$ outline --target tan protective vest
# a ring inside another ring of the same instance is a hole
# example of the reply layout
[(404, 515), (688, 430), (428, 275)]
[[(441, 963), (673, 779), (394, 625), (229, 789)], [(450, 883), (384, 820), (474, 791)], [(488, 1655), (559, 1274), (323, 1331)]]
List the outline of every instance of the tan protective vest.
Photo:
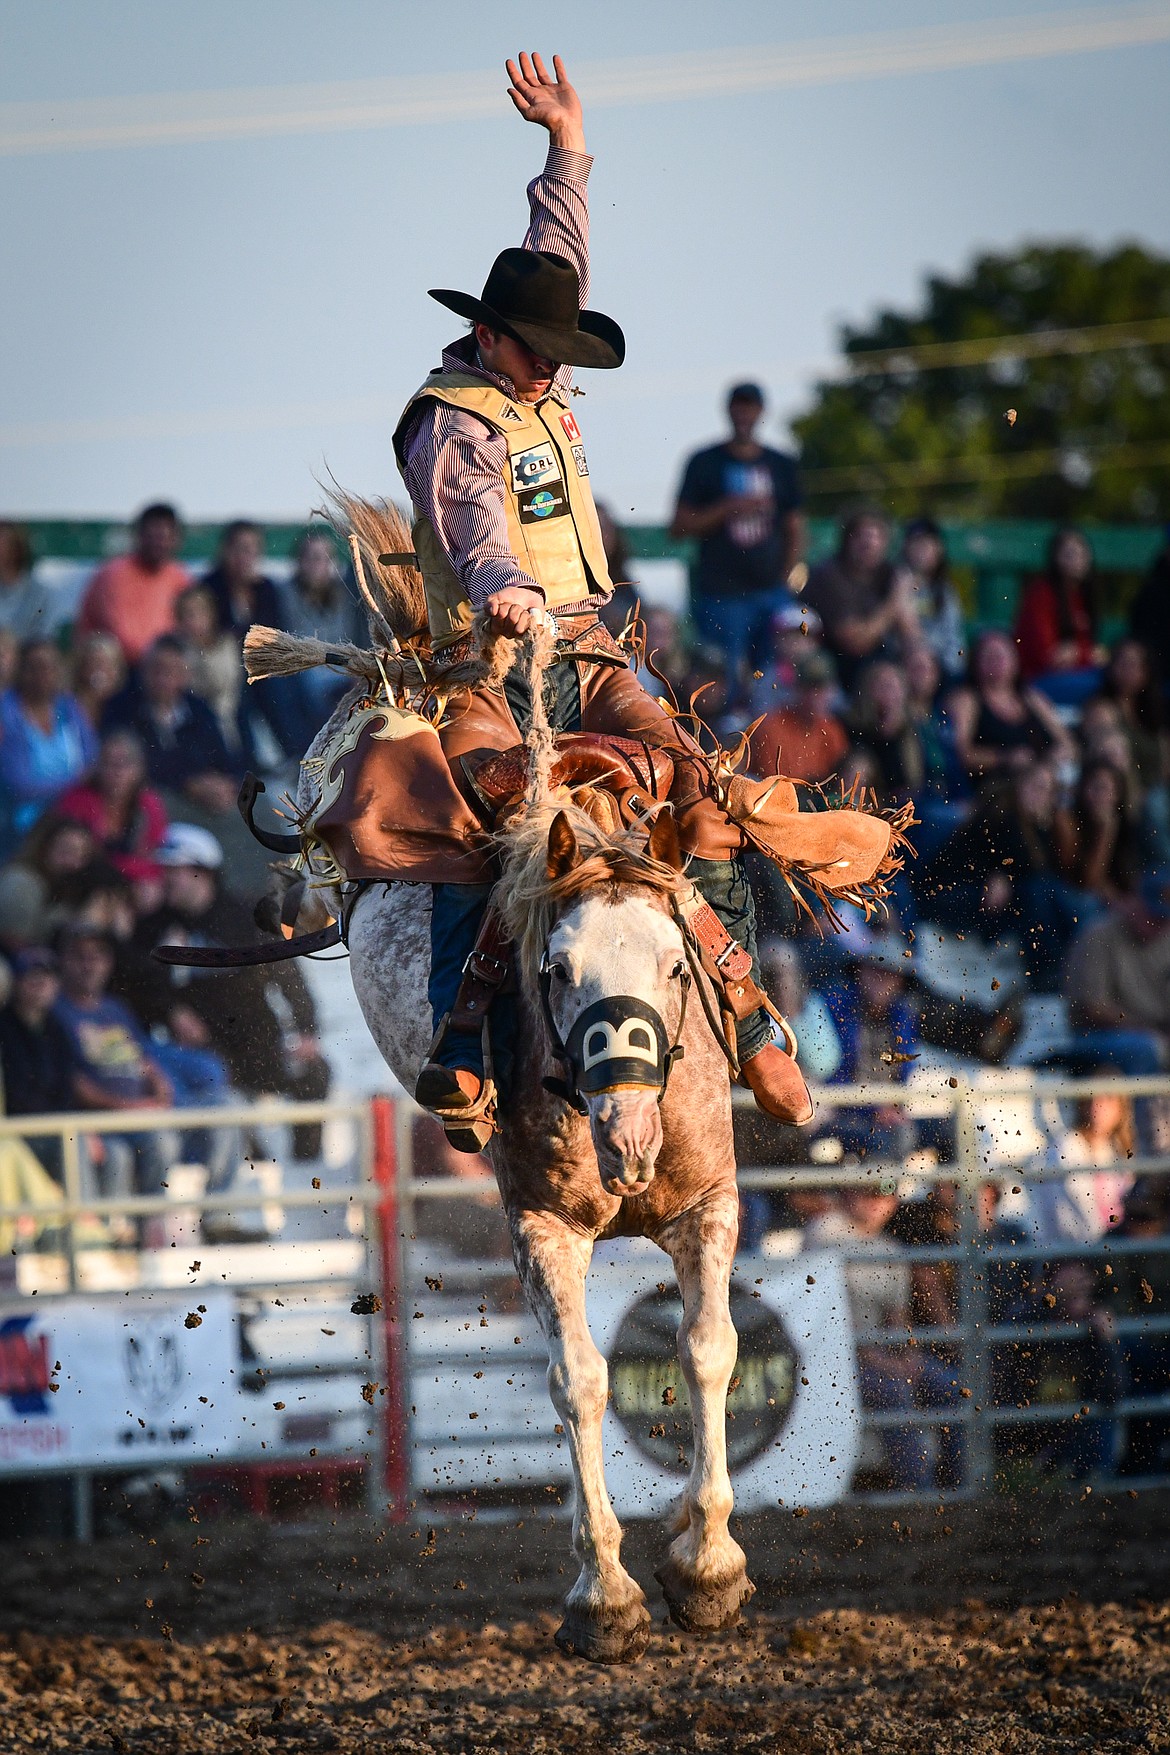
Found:
[[(555, 390), (538, 405), (512, 402), (501, 390), (470, 373), (437, 372), (430, 375), (408, 403), (393, 436), (399, 467), (404, 474), (403, 435), (420, 402), (439, 401), (472, 413), (507, 441), (507, 457), (503, 480), (509, 545), (519, 565), (543, 588), (550, 611), (612, 589), (580, 431), (568, 405)], [(432, 643), (436, 651), (462, 637), (472, 625), (472, 605), (428, 518), (415, 507), (413, 541), (424, 583)]]

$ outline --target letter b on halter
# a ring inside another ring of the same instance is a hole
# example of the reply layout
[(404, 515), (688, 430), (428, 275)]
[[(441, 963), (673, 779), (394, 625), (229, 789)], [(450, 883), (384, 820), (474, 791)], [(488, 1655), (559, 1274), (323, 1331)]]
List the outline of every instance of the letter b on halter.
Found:
[(667, 1033), (658, 1012), (636, 997), (606, 996), (589, 1005), (574, 1022), (566, 1042), (566, 1054), (580, 1093), (593, 1095), (623, 1087), (638, 1086), (661, 1090), (665, 1084), (669, 1063)]

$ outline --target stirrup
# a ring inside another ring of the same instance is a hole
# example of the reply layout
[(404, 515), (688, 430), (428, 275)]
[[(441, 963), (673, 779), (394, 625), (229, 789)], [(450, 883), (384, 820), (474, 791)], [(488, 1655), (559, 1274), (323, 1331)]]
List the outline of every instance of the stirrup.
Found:
[[(495, 1080), (487, 1016), (480, 1025), (484, 1065), (481, 1092), (474, 1102), (460, 1106), (434, 1106), (426, 1109), (442, 1126), (448, 1142), (455, 1150), (475, 1155), (485, 1148), (498, 1129), (497, 1113), (498, 1095)], [(449, 1011), (441, 1020), (430, 1045), (424, 1065), (432, 1063), (450, 1028), (451, 1016)]]
[(480, 1094), (474, 1103), (459, 1107), (438, 1107), (427, 1110), (442, 1126), (449, 1144), (457, 1151), (472, 1154), (482, 1152), (498, 1129), (496, 1118), (497, 1096), (496, 1086), (490, 1077), (485, 1077)]

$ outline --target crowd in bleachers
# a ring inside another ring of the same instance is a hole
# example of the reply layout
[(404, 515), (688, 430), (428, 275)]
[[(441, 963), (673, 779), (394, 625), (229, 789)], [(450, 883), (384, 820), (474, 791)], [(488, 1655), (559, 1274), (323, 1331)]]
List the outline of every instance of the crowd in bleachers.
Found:
[[(953, 1245), (959, 1232), (953, 1183), (907, 1184), (907, 1168), (953, 1157), (948, 1127), (909, 1115), (905, 1087), (931, 1065), (972, 1075), (989, 1065), (1146, 1073), (1166, 1069), (1170, 1044), (1170, 560), (1163, 554), (1133, 601), (1104, 612), (1087, 533), (1059, 530), (1008, 627), (977, 626), (952, 576), (941, 527), (924, 515), (900, 528), (867, 507), (843, 519), (834, 553), (806, 567), (797, 470), (753, 438), (762, 407), (753, 386), (736, 387), (732, 438), (690, 460), (673, 527), (696, 544), (688, 612), (645, 606), (645, 686), (695, 710), (707, 734), (727, 745), (750, 729), (751, 768), (803, 781), (807, 808), (824, 808), (856, 786), (890, 806), (914, 800), (916, 856), (896, 882), (890, 911), (837, 935), (796, 912), (770, 865), (754, 862), (765, 981), (796, 1030), (811, 1081), (883, 1087), (885, 1101), (828, 1111), (798, 1143), (752, 1138), (747, 1153), (875, 1167), (873, 1188), (749, 1198), (743, 1215), (749, 1244), (788, 1232), (806, 1246), (847, 1245), (855, 1321), (862, 1330), (945, 1324), (956, 1316), (956, 1270), (900, 1254), (906, 1244)], [(365, 644), (364, 617), (328, 532), (314, 528), (298, 542), (287, 578), (268, 577), (262, 528), (242, 519), (224, 527), (214, 565), (198, 578), (180, 560), (182, 524), (161, 502), (138, 514), (129, 551), (98, 566), (66, 621), (18, 526), (0, 522), (0, 808), (8, 860), (0, 869), (0, 1064), (9, 1114), (215, 1106), (242, 1096), (323, 1097), (330, 1082), (310, 993), (295, 962), (205, 976), (152, 961), (158, 942), (248, 943), (266, 858), (248, 842), (234, 805), (246, 769), (287, 778), (344, 684), (325, 669), (245, 688), (241, 639), (252, 621)], [(1170, 1231), (1170, 1178), (1130, 1172), (1129, 1158), (1166, 1149), (1167, 1131), (1157, 1103), (1099, 1099), (1031, 1145), (1069, 1175), (1025, 1188), (1026, 1154), (1004, 1153), (986, 1185), (982, 1234), (1054, 1248)], [(1167, 1343), (1122, 1346), (1109, 1324), (1141, 1296), (1121, 1266), (1109, 1285), (1073, 1257), (995, 1273), (993, 1321), (1086, 1316), (1083, 1339), (1034, 1353), (1031, 1388), (1000, 1373), (997, 1396), (1036, 1399), (1039, 1373), (1115, 1398), (1125, 1385), (1170, 1388)], [(212, 1126), (182, 1136), (109, 1134), (89, 1147), (84, 1170), (94, 1193), (157, 1192), (176, 1156), (205, 1165), (211, 1189), (225, 1186), (254, 1141)], [(952, 1352), (877, 1342), (860, 1349), (864, 1396), (874, 1408), (945, 1409), (960, 1391)], [(890, 1426), (889, 1470), (901, 1485), (958, 1479), (961, 1447)], [(1037, 1456), (1075, 1472), (1098, 1466), (1113, 1439), (1104, 1420), (1073, 1435), (1030, 1428)], [(601, 513), (617, 591), (606, 619), (622, 628), (639, 593), (620, 530)], [(1145, 1449), (1170, 1464), (1170, 1422), (1149, 1422)], [(46, 1176), (60, 1177), (54, 1143), (32, 1141)], [(1168, 1296), (1166, 1257), (1141, 1258)], [(315, 1130), (298, 1129), (293, 1149), (312, 1156)]]
[[(149, 953), (161, 942), (235, 946), (256, 940), (253, 906), (263, 890), (264, 858), (248, 841), (235, 804), (247, 768), (288, 779), (342, 683), (324, 673), (244, 687), (242, 637), (252, 620), (341, 638), (364, 637), (364, 625), (325, 531), (310, 531), (297, 545), (288, 579), (277, 583), (264, 574), (264, 532), (249, 520), (226, 526), (214, 566), (199, 579), (178, 559), (183, 529), (172, 506), (156, 502), (138, 514), (129, 550), (96, 567), (71, 615), (36, 576), (27, 537), (17, 525), (0, 522), (0, 814), (9, 858), (0, 869), (0, 1066), (8, 1114), (214, 1107), (259, 1096), (324, 1097), (330, 1083), (311, 994), (296, 963), (211, 973), (163, 967)], [(88, 1139), (82, 1173), (91, 1195), (157, 1194), (177, 1159), (203, 1166), (211, 1192), (226, 1186), (244, 1156), (271, 1143), (210, 1126), (182, 1133), (107, 1133)], [(56, 1140), (28, 1142), (50, 1179), (60, 1175)], [(290, 1144), (300, 1156), (315, 1155), (318, 1130), (301, 1127)], [(9, 1174), (24, 1163), (8, 1146)]]
[[(903, 1245), (956, 1243), (955, 1185), (906, 1174), (954, 1158), (951, 1128), (910, 1117), (906, 1085), (942, 1071), (978, 1081), (983, 1068), (1035, 1066), (1071, 1074), (1160, 1072), (1170, 1064), (1170, 549), (1163, 553), (1131, 603), (1104, 605), (1088, 532), (1058, 529), (1009, 626), (979, 626), (963, 607), (939, 524), (924, 514), (896, 529), (879, 510), (863, 507), (842, 519), (834, 553), (807, 569), (799, 559), (799, 483), (754, 436), (764, 399), (750, 384), (731, 393), (731, 437), (694, 458), (682, 479), (674, 531), (699, 538), (689, 618), (650, 615), (653, 673), (701, 718), (725, 747), (750, 729), (752, 770), (806, 782), (805, 807), (824, 809), (856, 785), (885, 807), (915, 801), (914, 858), (896, 882), (889, 913), (867, 921), (846, 907), (847, 934), (828, 933), (794, 907), (766, 862), (754, 862), (764, 973), (779, 1007), (793, 1020), (809, 1078), (888, 1089), (887, 1101), (821, 1111), (810, 1149), (817, 1161), (873, 1169), (874, 1186), (744, 1200), (748, 1241), (847, 1248), (855, 1327), (894, 1331), (955, 1321), (955, 1270), (902, 1256)], [(1167, 1149), (1163, 1104), (1100, 1098), (1075, 1115), (1027, 1104), (1020, 1150), (990, 1149), (980, 1228), (984, 1241), (1052, 1250), (1170, 1232), (1170, 1177), (1131, 1173), (1129, 1160)], [(1126, 1388), (1170, 1390), (1170, 1338), (1120, 1341), (1113, 1318), (1149, 1312), (1137, 1280), (1152, 1275), (1165, 1314), (1170, 1257), (1142, 1257), (1142, 1274), (1110, 1273), (1055, 1253), (992, 1270), (992, 1321), (1085, 1323), (1081, 1336), (1035, 1348), (1026, 1371), (1015, 1348), (996, 1356), (993, 1391), (998, 1400), (1116, 1400)], [(859, 1349), (864, 1401), (877, 1410), (957, 1407), (963, 1384), (955, 1351), (945, 1346), (912, 1350), (878, 1340)], [(1009, 1443), (1043, 1469), (1080, 1473), (1121, 1460), (1116, 1421), (1015, 1429)], [(897, 1485), (958, 1482), (957, 1425), (934, 1428), (887, 1426), (886, 1461)], [(1130, 1424), (1126, 1467), (1170, 1466), (1170, 1421)], [(743, 1116), (740, 1160), (808, 1159), (808, 1136), (797, 1145)], [(1028, 1182), (1025, 1171), (1040, 1158), (1069, 1176)], [(754, 559), (735, 556), (736, 525), (757, 545)]]

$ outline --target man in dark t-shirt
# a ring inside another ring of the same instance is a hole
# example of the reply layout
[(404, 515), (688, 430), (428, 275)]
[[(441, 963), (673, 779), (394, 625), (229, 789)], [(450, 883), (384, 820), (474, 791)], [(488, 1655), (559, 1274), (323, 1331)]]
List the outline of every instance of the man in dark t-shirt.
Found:
[(732, 674), (741, 682), (749, 666), (754, 634), (788, 598), (787, 580), (802, 556), (805, 535), (801, 491), (795, 459), (760, 444), (754, 435), (764, 412), (763, 393), (756, 384), (735, 385), (727, 403), (733, 436), (719, 444), (695, 453), (686, 464), (671, 535), (698, 539), (699, 551), (691, 582), (691, 609), (701, 637), (725, 651)]

